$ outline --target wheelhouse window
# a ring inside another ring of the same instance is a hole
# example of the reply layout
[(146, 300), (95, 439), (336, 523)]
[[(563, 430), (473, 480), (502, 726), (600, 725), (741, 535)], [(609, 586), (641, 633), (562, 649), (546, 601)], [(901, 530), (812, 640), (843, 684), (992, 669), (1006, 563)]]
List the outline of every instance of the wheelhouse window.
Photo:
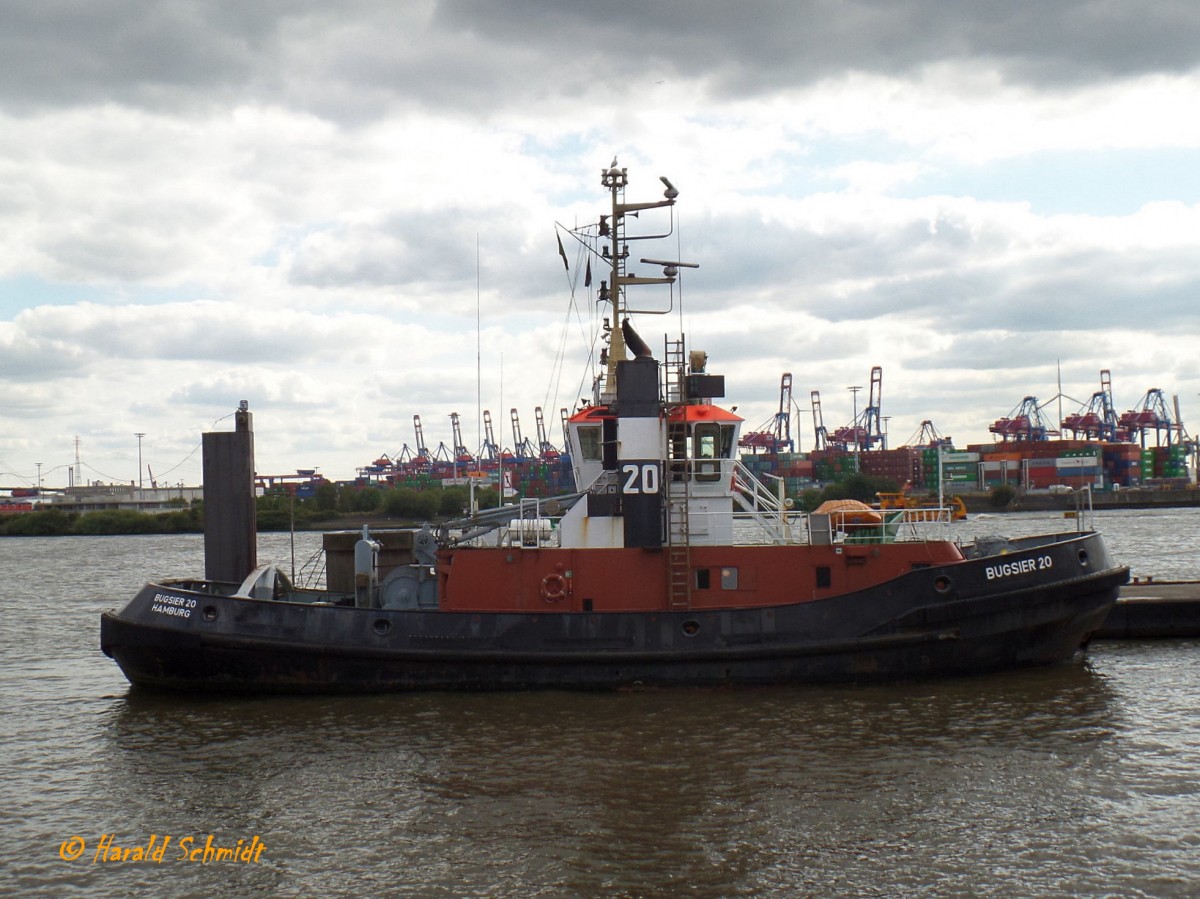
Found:
[(732, 459), (735, 427), (712, 422), (696, 424), (693, 433), (693, 457), (696, 461), (695, 470), (696, 481), (715, 481), (721, 478), (721, 459)]
[(600, 426), (580, 426), (577, 431), (580, 447), (580, 454), (583, 461), (600, 461), (602, 457), (602, 430)]

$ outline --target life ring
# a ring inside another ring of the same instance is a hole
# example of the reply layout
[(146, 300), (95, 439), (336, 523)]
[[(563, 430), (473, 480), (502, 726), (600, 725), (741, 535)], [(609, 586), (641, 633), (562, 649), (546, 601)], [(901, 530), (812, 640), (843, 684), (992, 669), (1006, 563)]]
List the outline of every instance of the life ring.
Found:
[(541, 585), (541, 595), (544, 600), (548, 602), (557, 602), (563, 600), (566, 596), (566, 583), (562, 575), (555, 573), (547, 574), (542, 580)]

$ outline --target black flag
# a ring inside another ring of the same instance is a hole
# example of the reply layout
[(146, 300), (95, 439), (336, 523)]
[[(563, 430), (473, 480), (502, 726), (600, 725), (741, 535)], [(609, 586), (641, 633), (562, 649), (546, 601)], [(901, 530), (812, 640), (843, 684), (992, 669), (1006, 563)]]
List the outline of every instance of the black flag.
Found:
[(592, 283), (592, 276), (590, 262), (590, 257), (588, 257), (586, 265), (584, 283), (584, 287), (590, 287)]
[(567, 256), (560, 237), (556, 231), (556, 238), (558, 247), (558, 251), (563, 261), (565, 269), (569, 272), (569, 268)]

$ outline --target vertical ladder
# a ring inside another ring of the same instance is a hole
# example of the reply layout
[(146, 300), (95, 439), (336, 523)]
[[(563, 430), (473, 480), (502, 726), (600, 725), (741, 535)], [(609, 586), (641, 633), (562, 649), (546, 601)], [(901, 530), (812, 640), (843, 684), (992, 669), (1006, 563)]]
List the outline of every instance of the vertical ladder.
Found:
[[(689, 503), (691, 473), (685, 459), (677, 460), (672, 440), (668, 439), (667, 464), (664, 471), (667, 521), (667, 592), (670, 609), (689, 609), (691, 604), (692, 577), (690, 563)], [(682, 336), (676, 340), (666, 339), (664, 349), (663, 386), (664, 406), (669, 410), (686, 402), (684, 377), (686, 373), (685, 343)], [(680, 461), (685, 476), (679, 481), (673, 480), (672, 461)], [(688, 456), (686, 443), (683, 456)]]
[(686, 365), (684, 338), (676, 340), (665, 340), (665, 360), (663, 368), (664, 384), (664, 400), (667, 406), (676, 405), (685, 402), (684, 389), (685, 363)]
[(670, 609), (689, 609), (691, 604), (692, 576), (690, 562), (690, 544), (688, 524), (688, 497), (687, 480), (682, 483), (681, 496), (672, 490), (668, 496), (667, 510), (668, 520), (667, 571), (667, 590)]

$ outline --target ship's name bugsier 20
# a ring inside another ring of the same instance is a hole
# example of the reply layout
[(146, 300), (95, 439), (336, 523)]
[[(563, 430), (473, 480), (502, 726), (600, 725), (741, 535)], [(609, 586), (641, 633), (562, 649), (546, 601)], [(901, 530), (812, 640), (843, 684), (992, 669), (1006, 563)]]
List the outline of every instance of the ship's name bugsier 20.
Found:
[(197, 606), (196, 599), (173, 596), (168, 594), (156, 593), (151, 610), (156, 613), (185, 618), (190, 618), (192, 610)]
[(1051, 556), (1043, 556), (1009, 563), (985, 567), (987, 580), (1032, 572), (1038, 570), (1045, 570), (1053, 567), (1053, 560)]

